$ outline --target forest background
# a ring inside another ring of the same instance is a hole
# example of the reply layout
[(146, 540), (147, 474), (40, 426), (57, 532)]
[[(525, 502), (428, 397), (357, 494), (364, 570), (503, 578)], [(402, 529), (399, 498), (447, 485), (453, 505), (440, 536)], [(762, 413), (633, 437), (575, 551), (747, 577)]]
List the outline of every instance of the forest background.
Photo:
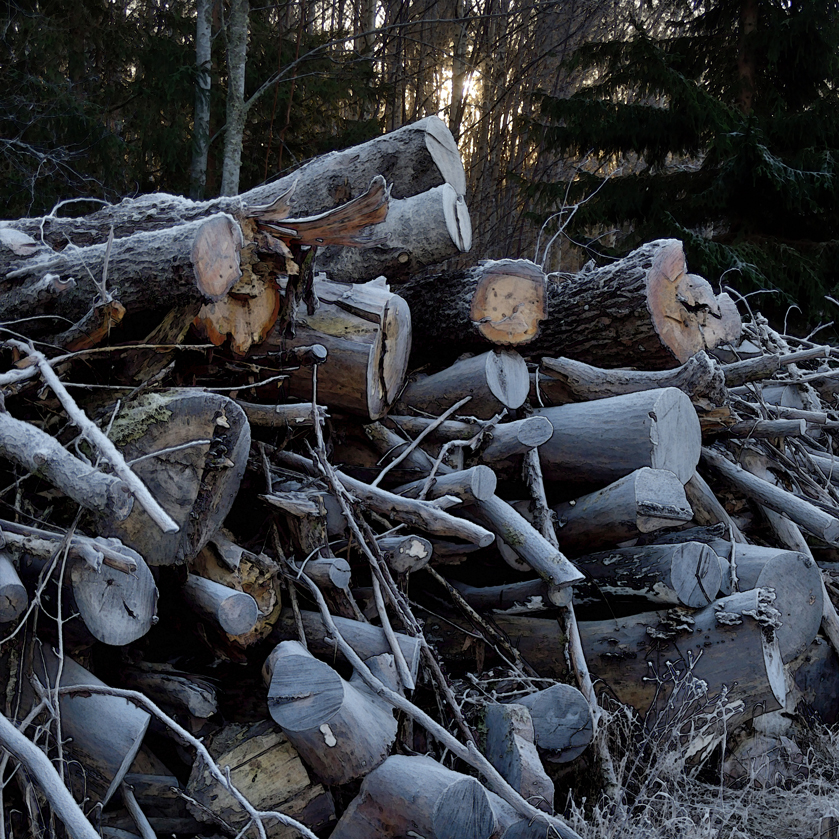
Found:
[(807, 330), (839, 315), (839, 0), (630, 0), (287, 0), (4, 0), (0, 10), (0, 211), (7, 218), (48, 213), (61, 201), (77, 199), (60, 213), (78, 215), (125, 196), (160, 190), (203, 198), (239, 192), (292, 170), (314, 155), (349, 146), (433, 113), (446, 121), (459, 145), (468, 177), (467, 199), (475, 235), (470, 258), (528, 257), (552, 271), (576, 271), (590, 258), (611, 259), (647, 240), (672, 236), (684, 241), (691, 271), (744, 293), (766, 289), (757, 306)]

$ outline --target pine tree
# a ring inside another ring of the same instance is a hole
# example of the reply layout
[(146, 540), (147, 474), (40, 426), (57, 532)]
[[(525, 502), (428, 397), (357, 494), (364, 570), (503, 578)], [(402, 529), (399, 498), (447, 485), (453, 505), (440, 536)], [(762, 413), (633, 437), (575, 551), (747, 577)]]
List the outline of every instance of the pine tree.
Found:
[(621, 230), (614, 254), (624, 253), (646, 240), (665, 237), (682, 238), (691, 269), (714, 281), (725, 274), (725, 282), (743, 291), (767, 287), (780, 291), (775, 310), (797, 301), (812, 323), (828, 308), (823, 295), (836, 293), (839, 273), (839, 8), (836, 0), (713, 0), (696, 6), (669, 8), (675, 19), (657, 27), (635, 20), (629, 38), (589, 44), (576, 51), (567, 69), (582, 81), (576, 93), (567, 98), (541, 96), (538, 116), (527, 124), (528, 133), (551, 151), (575, 156), (583, 162), (572, 182), (534, 185), (550, 212), (582, 202), (564, 232), (573, 239), (594, 247), (594, 231), (610, 225)]

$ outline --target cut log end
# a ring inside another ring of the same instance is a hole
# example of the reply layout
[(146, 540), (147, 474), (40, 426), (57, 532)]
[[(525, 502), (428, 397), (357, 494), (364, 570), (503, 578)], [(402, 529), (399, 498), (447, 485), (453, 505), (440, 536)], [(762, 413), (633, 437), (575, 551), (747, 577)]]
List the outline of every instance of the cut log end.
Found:
[(218, 301), (225, 296), (242, 275), (240, 264), (240, 251), (244, 244), (241, 229), (231, 216), (221, 214), (210, 217), (201, 227), (194, 238), (192, 250), (192, 261), (197, 284), (207, 297), (214, 301)]

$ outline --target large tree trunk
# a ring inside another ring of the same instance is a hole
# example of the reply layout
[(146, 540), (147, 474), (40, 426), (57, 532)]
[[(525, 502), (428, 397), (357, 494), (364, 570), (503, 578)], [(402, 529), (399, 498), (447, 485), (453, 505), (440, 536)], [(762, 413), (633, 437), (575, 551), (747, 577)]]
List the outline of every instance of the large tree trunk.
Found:
[(214, 0), (198, 0), (196, 12), (196, 69), (192, 159), (190, 177), (190, 199), (203, 200), (206, 185), (207, 161), (210, 138), (210, 99), (211, 81), (212, 13)]
[(548, 286), (548, 315), (537, 338), (527, 348), (535, 355), (564, 356), (601, 367), (635, 366), (648, 370), (670, 369), (684, 362), (693, 354), (739, 338), (740, 319), (735, 306), (727, 294), (716, 295), (703, 278), (688, 273), (682, 244), (678, 240), (664, 239), (651, 242), (608, 266), (570, 276)]
[(179, 196), (157, 193), (128, 199), (81, 218), (43, 217), (4, 222), (0, 225), (24, 232), (39, 242), (43, 239), (55, 248), (62, 248), (69, 241), (79, 246), (106, 242), (111, 226), (117, 239), (142, 231), (158, 230), (221, 212), (231, 213), (237, 217), (248, 214), (249, 209), (274, 205), (283, 195), (291, 217), (309, 216), (334, 208), (365, 192), (376, 175), (382, 175), (392, 187), (392, 198), (400, 199), (418, 195), (443, 184), (451, 184), (457, 196), (465, 193), (465, 175), (457, 146), (443, 122), (436, 117), (428, 117), (398, 131), (378, 137), (358, 146), (314, 158), (295, 172), (235, 197), (222, 197), (202, 202), (194, 202)]
[(244, 129), (247, 113), (245, 98), (245, 82), (250, 5), (249, 0), (232, 0), (227, 25), (227, 53), (228, 79), (225, 142), (222, 169), (221, 194), (227, 196), (238, 195), (239, 185)]

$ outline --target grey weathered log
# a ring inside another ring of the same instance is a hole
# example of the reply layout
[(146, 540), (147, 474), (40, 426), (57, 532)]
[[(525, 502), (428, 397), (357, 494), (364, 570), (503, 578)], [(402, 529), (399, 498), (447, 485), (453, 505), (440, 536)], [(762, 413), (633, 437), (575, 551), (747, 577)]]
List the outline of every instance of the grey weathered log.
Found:
[(465, 194), (465, 175), (457, 146), (446, 126), (437, 116), (431, 116), (354, 147), (315, 158), (290, 174), (237, 196), (225, 196), (204, 202), (193, 202), (179, 196), (156, 193), (128, 199), (81, 218), (41, 217), (1, 223), (14, 229), (23, 231), (40, 241), (42, 231), (46, 241), (59, 248), (69, 240), (81, 245), (106, 241), (112, 225), (117, 239), (141, 229), (156, 230), (223, 211), (239, 216), (266, 215), (277, 202), (293, 216), (312, 215), (335, 207), (365, 192), (374, 176), (381, 174), (392, 187), (392, 198), (402, 198), (420, 193), (445, 183), (451, 184), (458, 194)]
[(246, 634), (254, 628), (260, 612), (252, 595), (190, 573), (182, 589), (185, 602), (203, 618), (207, 619), (227, 633), (234, 636)]
[(622, 597), (641, 597), (653, 603), (704, 607), (716, 599), (721, 589), (721, 573), (718, 555), (709, 546), (695, 541), (672, 545), (650, 545), (615, 549), (574, 558), (574, 564), (594, 581), (599, 593)]
[(529, 378), (526, 364), (519, 354), (510, 350), (494, 350), (469, 358), (460, 360), (440, 372), (409, 382), (394, 409), (408, 414), (413, 410), (438, 416), (466, 396), (472, 397), (466, 408), (469, 414), (482, 419), (489, 419), (503, 409), (517, 409), (526, 401), (529, 389)]
[(509, 504), (496, 496), (476, 502), (470, 509), (497, 537), (515, 551), (518, 556), (551, 585), (560, 586), (570, 585), (581, 580), (582, 576), (561, 552), (552, 545), (523, 517)]
[(547, 761), (554, 763), (568, 763), (577, 758), (590, 744), (594, 735), (594, 723), (590, 706), (581, 692), (575, 687), (565, 684), (557, 684), (516, 699), (516, 703), (523, 706), (529, 710), (535, 735), (535, 744)]
[(723, 435), (739, 439), (748, 438), (761, 439), (804, 435), (807, 429), (807, 422), (803, 419), (779, 419), (775, 420), (748, 420), (736, 423), (720, 430)]
[(8, 623), (17, 619), (27, 609), (29, 598), (26, 589), (21, 581), (10, 555), (5, 551), (0, 551), (0, 623)]
[(133, 642), (144, 636), (157, 621), (157, 608), (158, 592), (150, 569), (139, 554), (117, 543), (117, 547), (123, 555), (132, 555), (136, 568), (130, 575), (104, 564), (98, 569), (94, 569), (87, 563), (76, 561), (70, 566), (69, 573), (75, 603), (81, 617), (90, 633), (99, 641), (114, 646), (123, 646)]
[[(217, 691), (212, 682), (165, 664), (157, 665), (141, 662), (136, 666), (122, 666), (118, 675), (122, 687), (141, 692), (169, 712), (185, 713), (200, 719), (207, 719), (218, 711)], [(130, 777), (126, 776), (126, 782), (130, 782)]]
[(479, 611), (488, 610), (518, 614), (543, 611), (554, 606), (567, 606), (571, 601), (571, 590), (567, 588), (556, 589), (544, 580), (539, 579), (529, 580), (493, 586), (478, 587), (455, 581), (450, 582), (461, 594), (468, 604)]
[(643, 467), (602, 489), (569, 502), (564, 502), (552, 507), (558, 522), (557, 535), (561, 549), (569, 553), (595, 550), (635, 538), (641, 534), (679, 525), (691, 520), (693, 513), (687, 500), (682, 482), (670, 471)]
[[(261, 404), (236, 400), (245, 413), (251, 425), (273, 428), (285, 428), (292, 430), (299, 428), (308, 428), (312, 426), (314, 421), (314, 415), (312, 403), (308, 402), (280, 404), (275, 405)], [(324, 419), (326, 413), (323, 407), (318, 406), (318, 416)]]
[(393, 755), (366, 777), (357, 796), (353, 799), (331, 835), (332, 839), (382, 839), (418, 835), (430, 839), (488, 839), (496, 833), (497, 821), (489, 797), (490, 793), (474, 778), (447, 769), (429, 757)]
[(663, 371), (602, 369), (570, 358), (542, 358), (538, 378), (538, 387), (553, 404), (594, 400), (665, 387), (675, 387), (683, 391), (693, 401), (706, 407), (723, 405), (727, 400), (724, 376), (720, 367), (705, 351), (699, 351), (678, 368)]
[(30, 472), (43, 477), (79, 504), (99, 514), (121, 520), (128, 516), (133, 506), (134, 498), (128, 486), (116, 476), (104, 473), (88, 463), (74, 456), (52, 437), (31, 424), (16, 419), (0, 409), (0, 455), (15, 462)]
[[(392, 652), (383, 628), (368, 623), (332, 616), (335, 623), (342, 635), (362, 660)], [(329, 637), (327, 629), (319, 613), (301, 610), (300, 614), (306, 637), (309, 650), (329, 661), (335, 657), (343, 661), (343, 657)], [(420, 645), (417, 639), (403, 633), (397, 632), (396, 637), (412, 677), (416, 680), (420, 657)], [(297, 627), (293, 611), (289, 608), (284, 608), (270, 636), (273, 643), (297, 638)]]
[(747, 544), (735, 544), (722, 540), (709, 542), (710, 547), (733, 566), (740, 590), (755, 588), (770, 588), (777, 594), (774, 606), (781, 614), (782, 625), (776, 631), (783, 661), (787, 664), (807, 648), (818, 632), (822, 619), (824, 606), (823, 589), (820, 568), (811, 557), (798, 552)]
[(694, 473), (701, 449), (701, 429), (696, 413), (688, 397), (676, 388), (664, 388), (589, 402), (538, 409), (535, 414), (549, 418), (554, 429), (551, 439), (538, 449), (544, 473), (549, 480), (579, 485), (603, 485), (613, 482), (644, 466), (671, 471), (684, 484)]
[(705, 448), (702, 452), (703, 460), (718, 472), (723, 478), (749, 497), (773, 510), (786, 516), (812, 534), (834, 546), (839, 546), (839, 519), (808, 502), (765, 480), (750, 473), (738, 465), (731, 462), (712, 449)]
[[(431, 482), (425, 498), (434, 499), (447, 495), (457, 497), (466, 504), (491, 498), (495, 493), (497, 486), (497, 479), (494, 472), (488, 466), (478, 465), (468, 469), (436, 475)], [(393, 493), (410, 498), (418, 498), (426, 483), (425, 478), (394, 488)]]
[(815, 358), (829, 357), (832, 348), (826, 346), (810, 348), (796, 352), (780, 354), (762, 354), (756, 357), (724, 364), (722, 368), (725, 378), (726, 387), (732, 388), (750, 382), (770, 377), (782, 367)]
[(111, 438), (128, 460), (136, 460), (132, 468), (180, 527), (179, 533), (164, 533), (152, 526), (148, 514), (137, 505), (124, 521), (105, 520), (103, 532), (138, 550), (150, 566), (183, 564), (196, 555), (222, 523), (233, 503), (246, 467), (250, 441), (250, 428), (243, 410), (229, 397), (193, 389), (176, 389), (147, 394), (122, 405), (111, 427)]
[[(132, 331), (149, 332), (173, 306), (204, 300), (217, 300), (224, 296), (240, 277), (239, 251), (243, 244), (241, 228), (230, 215), (215, 215), (155, 232), (135, 232), (113, 241), (108, 260), (108, 291), (127, 310), (123, 323), (133, 321)], [(95, 284), (103, 275), (107, 244), (94, 244), (83, 248), (70, 246), (41, 260), (27, 260), (6, 275), (6, 282), (0, 285), (0, 305), (8, 319), (53, 315), (75, 322), (84, 317), (92, 307), (98, 291)], [(45, 279), (59, 277), (64, 287), (59, 291)]]
[(470, 250), (472, 243), (471, 221), (464, 196), (448, 183), (404, 199), (391, 198), (386, 219), (375, 227), (374, 236), (383, 243), (364, 248), (328, 247), (319, 252), (315, 259), (315, 269), (324, 272), (332, 279), (342, 282), (364, 282), (383, 275), (394, 282), (408, 277), (426, 267)]
[(688, 273), (682, 243), (672, 238), (648, 242), (623, 258), (603, 267), (573, 275), (563, 275), (561, 281), (548, 284), (548, 315), (537, 338), (528, 346), (528, 352), (535, 355), (565, 356), (602, 367), (640, 366), (649, 371), (676, 367), (698, 351), (711, 349), (719, 344), (738, 339), (741, 326), (736, 307), (727, 294), (717, 295), (703, 278)]
[(343, 590), (348, 589), (351, 577), (351, 568), (346, 559), (335, 557), (326, 557), (319, 559), (310, 559), (302, 570), (321, 588)]
[(378, 538), (376, 541), (383, 558), (391, 571), (397, 574), (403, 574), (419, 570), (425, 566), (430, 560), (432, 555), (432, 546), (429, 540), (415, 535), (401, 536), (397, 535)]
[(263, 666), (263, 676), (268, 688), (268, 705), (272, 718), (278, 724), (306, 762), (325, 784), (342, 784), (365, 775), (387, 758), (397, 733), (397, 725), (390, 706), (374, 694), (360, 680), (346, 681), (326, 663), (317, 659), (297, 641), (285, 641), (276, 646)]
[(486, 756), (510, 785), (539, 808), (551, 813), (554, 803), (554, 784), (545, 772), (536, 749), (534, 727), (529, 710), (519, 703), (487, 705), (484, 717), (486, 728)]
[[(98, 694), (82, 695), (61, 694), (58, 701), (62, 734), (66, 740), (64, 747), (71, 787), (76, 795), (85, 797), (91, 804), (100, 803), (104, 806), (116, 791), (137, 754), (150, 721), (148, 713), (122, 698)], [(33, 665), (35, 673), (49, 691), (58, 686), (59, 666), (61, 671), (60, 684), (61, 688), (85, 685), (105, 686), (103, 682), (66, 655), (60, 663), (56, 650), (44, 643), (35, 650)]]

